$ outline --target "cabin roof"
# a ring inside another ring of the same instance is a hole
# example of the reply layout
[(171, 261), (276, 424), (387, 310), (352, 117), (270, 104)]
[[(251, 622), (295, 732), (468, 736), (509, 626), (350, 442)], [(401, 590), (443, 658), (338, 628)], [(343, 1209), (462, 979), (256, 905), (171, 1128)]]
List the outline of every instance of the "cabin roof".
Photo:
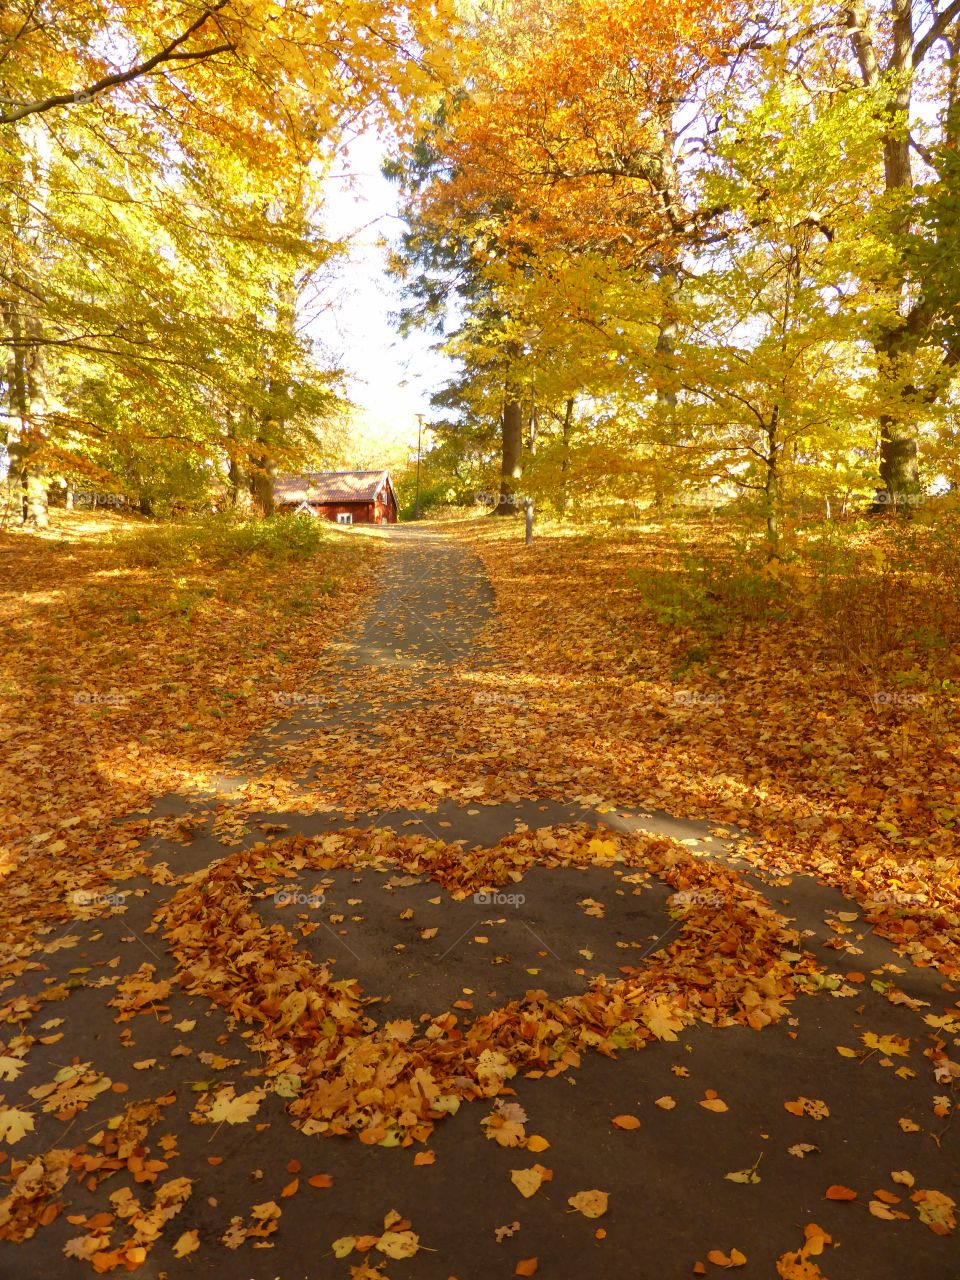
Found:
[(277, 504), (299, 504), (305, 501), (311, 504), (358, 503), (374, 501), (385, 485), (389, 487), (396, 502), (388, 470), (359, 470), (353, 471), (303, 473), (302, 475), (277, 477), (274, 486), (274, 499)]

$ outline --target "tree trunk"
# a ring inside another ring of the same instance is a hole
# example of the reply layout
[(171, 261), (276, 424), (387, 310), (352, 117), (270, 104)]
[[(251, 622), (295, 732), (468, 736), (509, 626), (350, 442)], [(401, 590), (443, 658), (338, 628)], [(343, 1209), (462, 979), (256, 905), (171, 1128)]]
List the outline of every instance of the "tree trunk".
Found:
[(28, 464), (21, 473), (24, 497), (24, 523), (44, 530), (49, 527), (47, 478), (43, 469)]
[(239, 459), (235, 454), (231, 452), (228, 468), (228, 480), (227, 484), (230, 506), (239, 513), (244, 515), (249, 514), (251, 502), (251, 491), (249, 480)]
[[(883, 140), (884, 189), (889, 197), (911, 192), (914, 185), (909, 128), (917, 49), (912, 0), (887, 0), (891, 36), (885, 65), (881, 65), (873, 20), (865, 0), (850, 0), (846, 15), (852, 46), (865, 87), (875, 88), (887, 74), (894, 76), (894, 90), (886, 109), (889, 125)], [(889, 509), (907, 509), (919, 490), (918, 452), (914, 426), (905, 412), (903, 420), (891, 413), (881, 417), (879, 470), (886, 494), (885, 506)], [(916, 357), (922, 335), (911, 333), (906, 320), (898, 329), (882, 331), (872, 343), (882, 365), (893, 357)], [(910, 202), (903, 198), (891, 229), (900, 236), (910, 231)], [(901, 304), (909, 281), (904, 273), (894, 286)], [(923, 299), (914, 300), (913, 309), (919, 314)]]
[(562, 425), (562, 441), (561, 478), (558, 499), (558, 508), (561, 516), (565, 516), (568, 504), (569, 462), (570, 438), (572, 429), (575, 398), (571, 397), (567, 400)]
[(505, 403), (503, 411), (502, 438), (502, 459), (499, 503), (492, 513), (496, 515), (515, 515), (516, 507), (517, 485), (522, 473), (523, 423), (523, 407), (519, 398), (512, 398)]
[(764, 491), (766, 534), (768, 545), (768, 553), (771, 560), (780, 558), (780, 453), (782, 446), (778, 441), (779, 407), (774, 407), (766, 429), (767, 441), (767, 452), (765, 458), (765, 472)]
[(914, 437), (912, 425), (907, 426), (888, 416), (881, 419), (881, 435), (879, 471), (889, 502), (890, 509), (908, 513), (911, 505), (920, 490), (917, 441)]
[[(661, 271), (660, 282), (663, 289), (663, 303), (655, 354), (661, 364), (670, 370), (672, 357), (675, 353), (678, 330), (675, 300), (677, 288), (677, 268), (669, 264)], [(671, 420), (678, 403), (678, 396), (675, 390), (660, 386), (657, 391), (657, 400), (661, 418)], [(662, 511), (666, 503), (666, 491), (659, 468), (654, 479), (654, 503), (658, 511)]]
[(273, 515), (275, 510), (274, 491), (274, 467), (267, 456), (264, 455), (257, 459), (255, 464), (252, 468), (249, 483), (249, 490), (255, 507), (262, 516), (267, 517)]
[(21, 522), (45, 529), (49, 525), (47, 483), (44, 470), (36, 457), (42, 442), (42, 427), (45, 403), (42, 387), (41, 349), (39, 344), (25, 345), (25, 335), (33, 336), (34, 324), (24, 323), (16, 300), (12, 300), (6, 311), (6, 318), (15, 344), (11, 366), (11, 401), (18, 424), (15, 437), (9, 444), (10, 468), (20, 488)]

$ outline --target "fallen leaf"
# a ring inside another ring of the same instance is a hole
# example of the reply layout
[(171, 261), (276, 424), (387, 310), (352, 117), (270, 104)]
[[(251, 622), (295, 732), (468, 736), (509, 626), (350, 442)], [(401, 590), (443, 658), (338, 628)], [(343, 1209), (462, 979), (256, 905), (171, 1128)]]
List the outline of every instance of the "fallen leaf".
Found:
[(248, 1122), (257, 1112), (266, 1095), (264, 1089), (255, 1089), (240, 1095), (236, 1095), (232, 1086), (227, 1086), (215, 1095), (213, 1103), (207, 1115), (208, 1119), (214, 1123), (227, 1123), (232, 1125)]
[(728, 1256), (719, 1250), (711, 1250), (707, 1255), (707, 1259), (712, 1265), (727, 1269), (735, 1268), (745, 1265), (747, 1260), (746, 1256), (734, 1247)]
[(400, 1260), (412, 1257), (420, 1250), (419, 1238), (411, 1229), (401, 1231), (389, 1231), (380, 1237), (375, 1247), (377, 1251), (394, 1260)]
[(173, 1246), (173, 1253), (176, 1258), (183, 1258), (198, 1250), (199, 1246), (199, 1235), (198, 1228), (182, 1233)]
[(632, 1115), (626, 1114), (614, 1117), (611, 1122), (614, 1127), (621, 1130), (635, 1130), (642, 1126), (639, 1118)]
[(34, 1118), (31, 1112), (13, 1107), (0, 1107), (0, 1142), (13, 1144), (19, 1141), (29, 1132), (34, 1131)]
[(609, 1193), (596, 1190), (578, 1192), (575, 1196), (569, 1197), (567, 1203), (573, 1208), (588, 1218), (597, 1218), (604, 1215), (608, 1208)]
[(952, 1233), (956, 1226), (955, 1201), (940, 1191), (920, 1189), (914, 1192), (910, 1199), (917, 1205), (920, 1219), (932, 1231), (938, 1235), (946, 1235)]
[(528, 1198), (535, 1194), (545, 1180), (549, 1181), (552, 1177), (552, 1172), (545, 1169), (539, 1163), (530, 1168), (511, 1171), (511, 1180), (516, 1187), (524, 1197)]
[(789, 1112), (797, 1116), (805, 1115), (817, 1121), (829, 1117), (830, 1113), (826, 1103), (820, 1100), (809, 1099), (802, 1096), (794, 1100), (785, 1102), (783, 1107)]

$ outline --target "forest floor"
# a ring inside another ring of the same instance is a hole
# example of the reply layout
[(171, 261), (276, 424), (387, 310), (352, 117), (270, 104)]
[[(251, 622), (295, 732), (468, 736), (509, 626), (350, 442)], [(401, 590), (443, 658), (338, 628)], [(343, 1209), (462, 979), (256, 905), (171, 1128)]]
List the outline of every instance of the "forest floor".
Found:
[[(923, 651), (905, 665), (862, 623), (846, 625), (841, 646), (814, 624), (830, 601), (849, 624), (864, 604), (818, 578), (747, 584), (734, 602), (729, 572), (706, 581), (662, 529), (548, 534), (525, 549), (512, 522), (482, 521), (332, 537), (308, 557), (278, 563), (269, 546), (171, 566), (161, 548), (119, 551), (102, 527), (3, 540), (4, 720), (0, 725), (7, 855), (0, 1030), (0, 1270), (12, 1278), (134, 1270), (153, 1276), (438, 1278), (633, 1276), (640, 1280), (720, 1272), (795, 1280), (955, 1280), (958, 1042), (957, 740), (949, 674)], [(662, 582), (685, 572), (702, 583), (695, 597), (664, 594)]]

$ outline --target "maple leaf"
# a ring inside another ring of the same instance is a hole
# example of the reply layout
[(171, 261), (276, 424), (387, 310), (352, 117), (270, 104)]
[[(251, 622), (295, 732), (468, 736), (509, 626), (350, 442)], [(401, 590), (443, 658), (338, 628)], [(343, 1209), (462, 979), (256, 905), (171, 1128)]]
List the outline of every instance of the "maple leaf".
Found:
[(683, 1021), (677, 1015), (675, 1010), (665, 1001), (656, 1001), (640, 1007), (640, 1015), (643, 1022), (656, 1037), (661, 1040), (672, 1042), (677, 1040), (676, 1032), (683, 1029)]
[(870, 1049), (889, 1055), (908, 1056), (910, 1040), (894, 1035), (879, 1036), (871, 1032), (866, 1032), (861, 1037), (864, 1044)]
[(21, 1059), (9, 1056), (0, 1055), (0, 1080), (8, 1082), (12, 1082), (16, 1080), (18, 1076), (22, 1071), (24, 1064)]
[(0, 1142), (5, 1142), (13, 1144), (21, 1140), (28, 1132), (32, 1132), (34, 1128), (34, 1118), (30, 1112), (13, 1107), (0, 1107)]
[(232, 1085), (218, 1091), (207, 1114), (207, 1118), (214, 1123), (240, 1124), (248, 1122), (257, 1112), (266, 1094), (265, 1090), (258, 1088), (237, 1096)]

